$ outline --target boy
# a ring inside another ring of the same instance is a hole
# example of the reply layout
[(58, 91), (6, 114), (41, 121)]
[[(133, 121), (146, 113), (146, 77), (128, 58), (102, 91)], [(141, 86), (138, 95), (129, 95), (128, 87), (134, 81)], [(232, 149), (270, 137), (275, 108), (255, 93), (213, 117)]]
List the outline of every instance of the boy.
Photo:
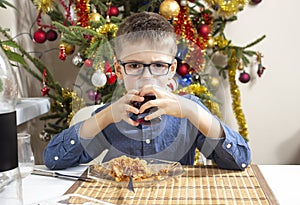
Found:
[[(191, 95), (180, 96), (172, 93), (167, 89), (168, 82), (175, 75), (177, 62), (175, 58), (177, 49), (176, 38), (172, 25), (157, 13), (141, 12), (128, 17), (119, 27), (114, 44), (115, 57), (114, 66), (118, 79), (124, 82), (127, 93), (116, 101), (105, 105), (98, 109), (93, 116), (85, 121), (78, 123), (54, 137), (49, 143), (44, 153), (44, 163), (50, 169), (61, 169), (89, 162), (107, 148), (109, 151), (103, 160), (106, 161), (124, 155), (135, 157), (148, 157), (181, 162), (181, 164), (193, 164), (196, 147), (207, 157), (211, 159), (221, 168), (242, 170), (250, 164), (250, 149), (244, 139), (237, 133), (214, 117), (200, 101), (198, 97)], [(153, 110), (143, 119), (151, 125), (144, 125), (134, 116), (142, 114), (149, 109)], [(136, 108), (133, 102), (142, 103), (151, 94), (153, 99)]]

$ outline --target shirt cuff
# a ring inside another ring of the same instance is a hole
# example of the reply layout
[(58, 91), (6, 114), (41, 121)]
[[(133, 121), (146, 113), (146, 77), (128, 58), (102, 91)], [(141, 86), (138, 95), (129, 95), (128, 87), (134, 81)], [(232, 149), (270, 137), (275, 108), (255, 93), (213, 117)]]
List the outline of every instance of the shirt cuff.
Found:
[(248, 144), (244, 138), (237, 132), (233, 130), (226, 125), (222, 122), (220, 122), (223, 129), (225, 138), (223, 143), (222, 146), (225, 151), (231, 155), (240, 169), (245, 169), (250, 163), (250, 150)]

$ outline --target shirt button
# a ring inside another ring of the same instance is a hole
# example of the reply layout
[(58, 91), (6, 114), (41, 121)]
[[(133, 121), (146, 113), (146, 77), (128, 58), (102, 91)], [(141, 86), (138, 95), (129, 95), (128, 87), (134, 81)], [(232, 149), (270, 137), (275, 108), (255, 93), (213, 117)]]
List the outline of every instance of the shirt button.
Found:
[(244, 163), (242, 163), (241, 167), (242, 165), (242, 168), (245, 168), (247, 165)]
[(71, 139), (73, 140), (70, 140), (70, 144), (74, 145), (75, 144), (75, 140)]
[(54, 159), (56, 161), (60, 158), (57, 156), (55, 156)]
[(229, 149), (231, 148), (231, 144), (230, 143), (225, 146)]
[(148, 145), (150, 143), (150, 139), (146, 139), (145, 143), (146, 142)]

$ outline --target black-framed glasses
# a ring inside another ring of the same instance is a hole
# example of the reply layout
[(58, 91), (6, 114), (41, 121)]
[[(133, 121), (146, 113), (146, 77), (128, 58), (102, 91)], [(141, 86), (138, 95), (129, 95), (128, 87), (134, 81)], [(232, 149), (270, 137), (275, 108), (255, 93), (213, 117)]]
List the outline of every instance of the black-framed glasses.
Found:
[(173, 62), (169, 63), (161, 62), (155, 62), (150, 64), (146, 64), (138, 62), (123, 62), (120, 60), (118, 60), (118, 63), (124, 67), (124, 70), (127, 75), (134, 76), (139, 76), (143, 74), (145, 70), (145, 68), (148, 68), (150, 73), (155, 76), (160, 76), (167, 75), (169, 71), (170, 66), (174, 63)]

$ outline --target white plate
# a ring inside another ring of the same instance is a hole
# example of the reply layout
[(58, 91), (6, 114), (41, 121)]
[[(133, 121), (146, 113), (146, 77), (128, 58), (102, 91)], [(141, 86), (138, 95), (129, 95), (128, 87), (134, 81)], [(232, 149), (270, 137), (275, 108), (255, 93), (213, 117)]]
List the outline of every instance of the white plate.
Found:
[[(179, 176), (183, 174), (184, 170), (181, 164), (178, 162), (169, 161), (150, 158), (145, 158), (143, 159), (147, 161), (147, 166), (151, 169), (153, 174), (158, 173), (160, 170), (165, 169), (169, 171), (165, 174), (159, 176), (161, 176), (158, 180), (154, 177), (147, 178), (140, 181), (135, 181), (133, 182), (135, 187), (139, 185), (151, 184), (159, 182)], [(116, 185), (123, 185), (127, 186), (128, 182), (127, 181), (117, 182), (109, 173), (111, 169), (110, 168), (109, 162), (106, 162), (100, 165), (91, 165), (88, 169), (88, 177), (96, 180), (99, 181), (110, 183), (112, 183)], [(95, 166), (97, 166), (96, 170)]]

